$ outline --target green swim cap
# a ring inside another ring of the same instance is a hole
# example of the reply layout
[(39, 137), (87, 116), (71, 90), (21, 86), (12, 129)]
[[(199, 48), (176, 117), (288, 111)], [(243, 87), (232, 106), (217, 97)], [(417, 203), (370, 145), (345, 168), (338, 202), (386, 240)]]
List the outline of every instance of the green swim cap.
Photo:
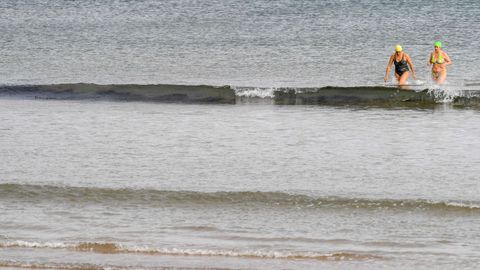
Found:
[(436, 41), (434, 44), (435, 47), (437, 47), (441, 48), (442, 46), (442, 42), (440, 41)]

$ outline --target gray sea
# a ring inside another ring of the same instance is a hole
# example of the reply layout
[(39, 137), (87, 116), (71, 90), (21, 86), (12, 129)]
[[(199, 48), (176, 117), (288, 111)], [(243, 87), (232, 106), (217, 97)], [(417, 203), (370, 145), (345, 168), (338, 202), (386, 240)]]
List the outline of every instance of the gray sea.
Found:
[[(480, 1), (330, 1), (260, 0), (256, 1), (52, 0), (4, 0), (0, 1), (0, 251), (0, 269), (385, 269), (478, 269), (480, 259), (480, 103), (475, 96), (463, 96), (472, 106), (457, 106), (453, 101), (458, 90), (480, 91), (479, 48)], [(275, 90), (323, 89), (329, 85), (359, 91), (365, 87), (384, 86), (383, 78), (388, 59), (397, 43), (412, 57), (422, 87), (447, 94), (451, 99), (436, 99), (433, 104), (323, 104), (282, 105), (275, 101)], [(236, 99), (233, 103), (163, 102), (148, 100), (78, 98), (53, 94), (41, 99), (28, 86), (64, 84), (113, 84), (178, 86), (204, 85), (213, 89), (224, 84), (235, 91)], [(448, 69), (447, 83), (439, 90), (431, 82), (427, 61), (435, 40), (441, 40), (453, 63)], [(13, 85), (29, 92), (1, 92)]]

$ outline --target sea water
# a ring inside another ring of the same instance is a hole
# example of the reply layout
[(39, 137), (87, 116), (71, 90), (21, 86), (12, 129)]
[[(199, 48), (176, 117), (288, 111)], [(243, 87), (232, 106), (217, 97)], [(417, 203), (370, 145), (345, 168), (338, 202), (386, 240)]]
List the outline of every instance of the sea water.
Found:
[(478, 90), (477, 47), (480, 6), (476, 1), (451, 2), (373, 1), (69, 1), (1, 1), (0, 83), (6, 85), (73, 83), (128, 84), (231, 85), (241, 99), (235, 104), (193, 104), (121, 101), (35, 99), (27, 95), (3, 96), (0, 100), (0, 266), (7, 268), (72, 269), (432, 269), (476, 269), (480, 263), (480, 184), (480, 117), (478, 107), (458, 107), (443, 99), (433, 106), (301, 105), (275, 105), (271, 98), (275, 89), (290, 87), (361, 86), (382, 84), (386, 65), (396, 43), (400, 43), (412, 58), (419, 79), (429, 84), (428, 56), (434, 40), (441, 39), (454, 64), (448, 70), (447, 87)]
[(203, 1), (107, 0), (103, 1), (5, 0), (0, 3), (0, 28), (2, 36), (0, 75), (3, 83), (30, 83), (45, 84), (70, 82), (109, 83), (159, 83), (281, 87), (290, 86), (304, 86), (319, 87), (327, 85), (353, 86), (382, 83), (386, 66), (396, 44), (400, 44), (411, 57), (419, 79), (424, 81), (430, 78), (430, 72), (426, 66), (435, 40), (441, 40), (453, 63), (449, 68), (448, 79), (449, 83), (462, 84), (467, 80), (477, 80), (480, 74), (476, 65), (480, 60), (478, 49), (480, 3), (476, 1), (381, 1), (377, 0), (355, 1), (262, 1), (211, 0)]

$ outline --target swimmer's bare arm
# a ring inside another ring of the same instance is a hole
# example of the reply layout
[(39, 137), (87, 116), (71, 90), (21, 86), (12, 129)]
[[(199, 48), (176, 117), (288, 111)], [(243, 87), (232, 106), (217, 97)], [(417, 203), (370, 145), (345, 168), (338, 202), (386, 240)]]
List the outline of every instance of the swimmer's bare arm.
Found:
[(414, 80), (417, 80), (416, 75), (413, 64), (408, 54), (406, 56), (406, 60), (410, 67), (412, 71), (412, 73)]
[(445, 60), (445, 66), (451, 65), (452, 63), (450, 58), (446, 52), (443, 52), (443, 56)]
[(387, 66), (386, 73), (384, 77), (384, 81), (385, 83), (388, 79), (388, 76), (390, 72), (391, 68), (392, 63), (393, 65), (394, 55), (391, 55), (390, 60), (389, 58), (389, 62)]

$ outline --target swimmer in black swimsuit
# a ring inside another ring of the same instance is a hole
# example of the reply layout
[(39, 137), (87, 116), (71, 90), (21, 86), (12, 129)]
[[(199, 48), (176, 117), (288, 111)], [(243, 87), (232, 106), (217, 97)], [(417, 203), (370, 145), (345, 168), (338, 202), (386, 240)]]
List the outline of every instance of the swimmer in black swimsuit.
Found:
[(394, 64), (395, 66), (395, 75), (399, 85), (405, 85), (408, 79), (410, 74), (410, 70), (411, 69), (413, 77), (416, 81), (416, 76), (413, 64), (410, 58), (407, 53), (403, 52), (401, 45), (396, 45), (395, 49), (395, 53), (391, 55), (386, 71), (384, 79), (385, 83), (388, 79), (388, 74), (390, 73), (391, 65)]

